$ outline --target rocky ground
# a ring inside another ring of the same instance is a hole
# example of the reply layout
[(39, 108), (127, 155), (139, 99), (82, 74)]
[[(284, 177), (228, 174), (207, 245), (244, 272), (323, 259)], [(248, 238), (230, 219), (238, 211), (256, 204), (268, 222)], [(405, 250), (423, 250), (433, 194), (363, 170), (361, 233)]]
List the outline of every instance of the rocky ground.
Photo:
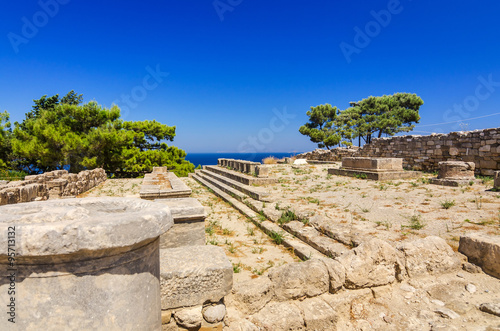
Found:
[[(183, 178), (184, 182), (193, 189), (193, 194), (205, 207), (208, 214), (206, 221), (206, 234), (207, 244), (222, 246), (233, 265), (234, 275), (234, 291), (226, 298), (227, 316), (225, 321), (227, 330), (258, 330), (256, 324), (268, 330), (304, 329), (320, 330), (500, 330), (500, 280), (487, 275), (471, 265), (465, 270), (451, 267), (449, 272), (423, 274), (412, 277), (402, 277), (386, 285), (347, 289), (345, 285), (332, 290), (332, 272), (317, 260), (297, 263), (298, 259), (283, 247), (275, 244), (245, 217), (191, 178)], [(278, 212), (289, 209), (305, 217), (322, 216), (333, 222), (358, 229), (395, 247), (402, 244), (430, 236), (442, 237), (456, 252), (460, 236), (472, 232), (479, 232), (494, 235), (500, 235), (500, 193), (491, 191), (492, 181), (485, 178), (474, 184), (461, 187), (445, 187), (428, 184), (430, 174), (418, 179), (382, 182), (328, 175), (326, 170), (333, 165), (307, 165), (301, 166), (273, 165), (272, 176), (279, 178), (278, 183), (264, 187), (272, 194), (272, 203), (263, 203), (262, 208), (267, 210), (274, 209)], [(138, 196), (141, 179), (112, 179), (88, 192), (85, 196)], [(320, 278), (325, 269), (330, 278), (328, 286)], [(464, 257), (456, 253), (457, 258), (463, 261)]]

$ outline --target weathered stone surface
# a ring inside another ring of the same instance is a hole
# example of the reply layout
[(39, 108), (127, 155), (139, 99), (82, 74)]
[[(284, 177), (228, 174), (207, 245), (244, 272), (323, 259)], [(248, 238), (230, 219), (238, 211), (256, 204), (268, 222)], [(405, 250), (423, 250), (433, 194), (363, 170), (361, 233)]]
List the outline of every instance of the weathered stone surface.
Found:
[(336, 260), (327, 258), (321, 260), (326, 266), (328, 270), (329, 278), (330, 285), (329, 290), (330, 293), (334, 293), (338, 291), (342, 288), (345, 283), (345, 276), (346, 272), (345, 268), (341, 263)]
[(494, 188), (499, 189), (500, 189), (500, 171), (496, 171), (494, 174)]
[(455, 319), (460, 317), (461, 316), (452, 310), (447, 308), (442, 307), (434, 310), (434, 312), (441, 316), (442, 317), (446, 318)]
[(500, 303), (484, 303), (480, 305), (479, 309), (484, 312), (495, 315), (500, 317)]
[(80, 194), (98, 185), (106, 180), (106, 172), (102, 169), (95, 169), (88, 171), (84, 171), (78, 174), (70, 174), (65, 170), (59, 170), (37, 175), (26, 176), (24, 181), (14, 181), (0, 187), (0, 205), (20, 203), (21, 202), (30, 202), (39, 199), (45, 200), (49, 198), (53, 199), (57, 199)]
[(438, 179), (475, 179), (474, 174), (475, 166), (474, 162), (450, 161), (444, 161), (438, 163), (439, 170), (438, 175)]
[(386, 242), (379, 239), (371, 239), (336, 259), (346, 268), (346, 277), (345, 286), (348, 288), (361, 288), (385, 285), (393, 283), (403, 267), (398, 258), (396, 250)]
[(194, 198), (172, 198), (170, 199), (156, 199), (155, 202), (161, 203), (169, 207), (174, 220), (174, 225), (171, 230), (163, 234), (160, 238), (160, 248), (164, 249), (186, 246), (205, 245), (205, 228), (204, 221), (206, 217), (206, 213), (204, 208), (198, 200)]
[(405, 259), (405, 265), (408, 276), (414, 277), (452, 272), (459, 269), (461, 264), (459, 259), (444, 239), (434, 236), (430, 236), (425, 238), (409, 242), (404, 243), (397, 248), (404, 253)]
[(188, 308), (179, 310), (174, 313), (174, 317), (178, 325), (189, 329), (192, 328), (198, 328), (202, 325), (203, 318), (200, 305), (196, 307)]
[(186, 246), (178, 248), (164, 249), (160, 250), (160, 263), (161, 267), (160, 272), (161, 296), (162, 309), (168, 309), (189, 306), (200, 305), (208, 301), (213, 302), (217, 302), (231, 291), (233, 279), (233, 269), (222, 248), (213, 246)]
[(145, 177), (139, 194), (142, 199), (150, 200), (170, 198), (185, 198), (191, 196), (192, 190), (172, 172), (164, 172), (163, 170), (160, 172), (156, 172), (146, 175)]
[(335, 311), (324, 301), (320, 297), (316, 297), (297, 302), (297, 305), (303, 314), (306, 330), (335, 330), (336, 326), (336, 322), (337, 316)]
[(274, 284), (275, 292), (275, 296), (278, 301), (282, 301), (304, 297), (313, 297), (329, 291), (330, 286), (328, 269), (322, 261), (316, 259), (312, 259), (305, 262), (293, 263), (287, 264), (272, 270), (268, 275)]
[[(386, 138), (376, 138), (372, 140), (370, 144), (366, 144), (358, 150), (356, 156), (371, 157), (394, 157), (403, 158), (403, 166), (408, 169), (434, 171), (438, 169), (438, 163), (444, 161), (462, 161), (474, 162), (476, 166), (476, 173), (484, 175), (492, 176), (494, 171), (498, 170), (500, 166), (499, 162), (500, 158), (500, 141), (499, 128), (494, 128), (465, 132), (452, 132), (448, 134), (436, 134), (425, 136), (411, 135), (413, 136), (401, 136)], [(487, 141), (491, 142), (481, 147), (481, 142)]]
[(470, 262), (471, 262), (482, 267), (483, 271), (488, 274), (495, 277), (500, 278), (500, 238), (481, 234), (469, 234), (471, 235), (461, 236), (459, 243), (459, 252), (467, 256)]
[[(133, 246), (146, 240), (158, 237), (172, 227), (173, 221), (169, 208), (163, 205), (137, 199), (115, 198), (85, 198), (77, 199), (58, 200), (43, 202), (33, 202), (29, 204), (10, 205), (0, 207), (2, 218), (0, 222), (0, 232), (7, 233), (8, 226), (16, 226), (20, 231), (16, 232), (16, 254), (21, 257), (28, 256), (53, 256), (82, 252)], [(7, 236), (0, 236), (0, 255), (7, 255)]]
[[(10, 226), (15, 226), (16, 252), (20, 253), (16, 258), (16, 302), (30, 303), (15, 324), (21, 330), (41, 330), (49, 326), (53, 329), (114, 329), (159, 330), (161, 325), (159, 270), (159, 235), (173, 224), (170, 212), (166, 206), (136, 199), (113, 198), (53, 200), (52, 201), (0, 207), (2, 218), (0, 225), (1, 231), (7, 235)], [(7, 303), (7, 282), (8, 266), (6, 262), (8, 236), (0, 236), (2, 243), (0, 254), (0, 300)], [(9, 329), (8, 319), (0, 319), (0, 330)], [(149, 308), (137, 310), (137, 306)]]
[(398, 158), (380, 158), (358, 157), (346, 157), (342, 159), (342, 167), (348, 169), (364, 170), (377, 171), (402, 171), (402, 159)]
[(273, 284), (268, 277), (259, 277), (257, 279), (235, 284), (233, 291), (234, 298), (237, 303), (237, 305), (242, 312), (248, 315), (254, 314), (264, 307), (272, 298), (274, 294)]
[(280, 302), (276, 303), (270, 303), (259, 312), (251, 317), (251, 321), (256, 325), (266, 331), (285, 330), (305, 330), (304, 321), (302, 317), (301, 312), (297, 306), (289, 302)]
[(162, 325), (165, 324), (169, 324), (171, 319), (172, 313), (172, 311), (170, 310), (162, 310), (161, 313), (161, 317)]
[(223, 320), (226, 314), (226, 308), (224, 304), (219, 304), (207, 306), (208, 307), (204, 307), (202, 311), (204, 319), (209, 323), (217, 323)]
[(184, 221), (199, 220), (203, 221), (206, 217), (206, 213), (203, 206), (197, 199), (193, 198), (172, 198), (170, 199), (157, 199), (154, 201), (167, 205), (170, 209), (171, 213), (174, 220), (174, 223), (178, 223)]

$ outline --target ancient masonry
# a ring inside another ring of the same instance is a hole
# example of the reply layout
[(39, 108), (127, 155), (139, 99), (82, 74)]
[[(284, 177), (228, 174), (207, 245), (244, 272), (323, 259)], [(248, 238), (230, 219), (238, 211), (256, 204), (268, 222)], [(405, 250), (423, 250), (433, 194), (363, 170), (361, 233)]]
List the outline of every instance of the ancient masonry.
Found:
[(0, 205), (12, 204), (37, 200), (57, 199), (67, 197), (73, 197), (87, 191), (105, 181), (107, 177), (105, 171), (100, 168), (92, 170), (84, 171), (77, 174), (71, 174), (64, 170), (58, 170), (38, 175), (26, 176), (23, 181), (13, 181), (0, 186)]
[(447, 134), (435, 134), (428, 136), (406, 136), (374, 139), (370, 144), (364, 146), (358, 151), (359, 156), (376, 157), (392, 157), (403, 158), (405, 168), (416, 170), (424, 170), (433, 171), (438, 169), (438, 162), (457, 160), (455, 161), (475, 162), (476, 173), (491, 176), (500, 168), (500, 128), (464, 132), (454, 132)]
[(470, 185), (474, 184), (476, 180), (474, 176), (475, 164), (472, 162), (450, 161), (443, 161), (438, 164), (439, 168), (438, 177), (436, 178), (430, 179), (430, 183), (433, 184), (447, 186), (455, 186)]
[(224, 302), (224, 297), (231, 292), (233, 281), (233, 269), (223, 249), (219, 247), (205, 245), (205, 226), (204, 221), (207, 215), (204, 208), (198, 200), (190, 197), (191, 189), (187, 186), (173, 173), (168, 171), (166, 167), (154, 167), (152, 173), (146, 175), (141, 186), (140, 197), (147, 200), (154, 200), (156, 205), (167, 206), (172, 215), (174, 224), (170, 230), (160, 235), (159, 242), (161, 321), (164, 328), (175, 330), (182, 329), (198, 329), (217, 330), (222, 329), (222, 321), (226, 315), (226, 308)]
[(432, 171), (438, 170), (438, 163), (444, 161), (456, 161), (473, 162), (475, 166), (475, 174), (493, 176), (495, 171), (500, 169), (500, 128), (463, 132), (452, 132), (448, 134), (434, 134), (427, 136), (412, 135), (384, 138), (376, 138), (370, 143), (357, 150), (355, 149), (338, 148), (328, 151), (315, 150), (315, 151), (299, 155), (296, 157), (324, 161), (339, 161), (344, 157), (375, 157), (402, 158), (404, 169)]
[(352, 176), (351, 177), (361, 176), (361, 178), (366, 178), (374, 180), (388, 180), (405, 179), (418, 177), (418, 173), (414, 171), (404, 171), (402, 165), (402, 159), (396, 158), (378, 158), (356, 157), (344, 157), (342, 160), (342, 167), (339, 169), (329, 169), (327, 173), (334, 175)]

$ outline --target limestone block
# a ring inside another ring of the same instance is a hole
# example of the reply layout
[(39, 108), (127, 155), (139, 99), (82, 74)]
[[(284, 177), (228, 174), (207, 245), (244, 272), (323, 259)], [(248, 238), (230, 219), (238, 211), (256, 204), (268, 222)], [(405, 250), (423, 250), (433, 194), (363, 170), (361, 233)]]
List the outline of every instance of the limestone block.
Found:
[(185, 247), (165, 249), (160, 250), (160, 265), (161, 305), (163, 309), (170, 309), (179, 307), (200, 305), (207, 301), (213, 302), (217, 302), (229, 293), (232, 287), (233, 277), (233, 271), (232, 266), (225, 254), (223, 248), (212, 246), (185, 246)]
[(496, 189), (500, 189), (500, 171), (495, 171), (494, 176), (494, 186)]
[(438, 175), (438, 179), (474, 179), (474, 175), (475, 165), (473, 162), (451, 161), (444, 161), (438, 163), (439, 169)]
[(342, 159), (342, 167), (346, 168), (359, 169), (363, 169), (375, 171), (402, 171), (402, 163), (403, 159), (399, 158), (379, 158), (357, 157), (347, 157)]
[(260, 310), (272, 299), (274, 292), (273, 284), (268, 277), (259, 277), (259, 278), (240, 283), (236, 283), (232, 291), (235, 302), (240, 311), (247, 315), (252, 315)]
[(490, 236), (476, 233), (464, 236), (460, 238), (458, 251), (468, 257), (469, 262), (471, 262), (482, 267), (483, 271), (488, 274), (495, 277), (500, 278), (500, 239), (495, 236)]
[(399, 258), (396, 250), (386, 242), (379, 239), (372, 239), (363, 243), (354, 249), (336, 259), (346, 268), (346, 276), (345, 287), (353, 289), (385, 285), (392, 283), (396, 280), (396, 276), (400, 274), (402, 269), (404, 268)]
[(446, 273), (455, 271), (460, 268), (460, 261), (459, 259), (444, 239), (434, 236), (430, 236), (425, 238), (409, 242), (404, 243), (397, 248), (404, 253), (405, 259), (405, 265), (408, 276), (413, 277)]
[(264, 330), (305, 330), (304, 321), (302, 317), (300, 309), (297, 306), (290, 302), (281, 302), (277, 303), (270, 303), (258, 313), (252, 316), (251, 320), (256, 326), (260, 327)]
[(326, 302), (319, 298), (310, 298), (303, 301), (298, 301), (297, 305), (302, 312), (304, 317), (304, 321), (307, 328), (307, 330), (335, 330), (337, 315), (336, 313)]
[(273, 270), (269, 273), (269, 277), (274, 285), (275, 296), (278, 301), (283, 301), (300, 298), (305, 296), (312, 297), (328, 292), (330, 284), (328, 270), (323, 262), (314, 258), (305, 262), (297, 263), (292, 263), (284, 265)]
[[(42, 330), (48, 327), (52, 329), (84, 329), (159, 330), (161, 326), (159, 268), (159, 235), (174, 224), (167, 206), (135, 199), (113, 198), (89, 198), (87, 199), (57, 200), (0, 207), (1, 218), (0, 229), (3, 233), (15, 232), (17, 277), (20, 281), (16, 285), (16, 301), (26, 303), (22, 316), (15, 322), (20, 330)], [(7, 275), (7, 236), (0, 237), (0, 275)], [(0, 300), (7, 303), (7, 283), (0, 283)], [(10, 329), (6, 319), (0, 319), (0, 330)], [(137, 309), (138, 305), (149, 309)]]

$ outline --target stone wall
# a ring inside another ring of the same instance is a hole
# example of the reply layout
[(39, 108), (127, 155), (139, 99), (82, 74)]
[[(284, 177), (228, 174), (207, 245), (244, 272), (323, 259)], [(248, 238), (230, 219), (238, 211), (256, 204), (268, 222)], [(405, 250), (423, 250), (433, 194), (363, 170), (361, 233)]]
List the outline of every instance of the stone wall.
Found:
[(341, 161), (343, 157), (351, 157), (355, 156), (358, 148), (354, 147), (352, 148), (337, 148), (330, 150), (317, 149), (311, 152), (301, 154), (294, 156), (298, 159), (302, 159), (313, 160), (317, 161), (330, 162)]
[(71, 174), (64, 170), (58, 170), (38, 175), (34, 175), (26, 176), (23, 181), (14, 181), (0, 186), (0, 205), (12, 204), (37, 200), (57, 199), (64, 197), (75, 196), (87, 191), (105, 181), (107, 177), (105, 171), (101, 168), (92, 170), (84, 171), (77, 174)]
[(438, 162), (454, 160), (469, 162), (474, 162), (476, 167), (476, 174), (492, 176), (496, 170), (500, 170), (500, 128), (463, 132), (452, 132), (448, 134), (435, 134), (428, 136), (403, 136), (373, 139), (372, 143), (364, 146), (358, 151), (358, 156), (403, 158), (403, 166), (408, 169), (418, 170), (433, 171), (438, 170)]

